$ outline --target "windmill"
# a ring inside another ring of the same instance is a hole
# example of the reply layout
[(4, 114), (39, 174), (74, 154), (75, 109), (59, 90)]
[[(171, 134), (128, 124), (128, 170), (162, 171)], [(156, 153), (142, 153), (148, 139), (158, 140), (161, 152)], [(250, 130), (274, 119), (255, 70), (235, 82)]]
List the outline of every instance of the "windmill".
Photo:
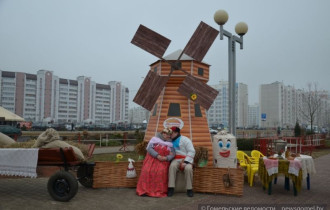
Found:
[[(212, 104), (219, 92), (206, 84), (209, 78), (209, 65), (205, 63), (201, 62), (205, 55), (217, 36), (219, 32), (203, 22), (201, 22), (183, 50), (177, 51), (163, 58), (163, 56), (171, 41), (163, 36), (142, 25), (140, 25), (131, 42), (133, 44), (156, 56), (160, 59), (149, 66), (151, 67), (141, 86), (133, 100), (134, 102), (151, 111), (150, 117), (144, 140), (148, 140), (165, 127), (177, 126), (181, 128), (181, 134), (190, 138), (195, 146), (202, 146), (212, 150), (212, 145), (206, 115), (206, 111)], [(212, 160), (212, 152), (209, 152), (209, 160)]]

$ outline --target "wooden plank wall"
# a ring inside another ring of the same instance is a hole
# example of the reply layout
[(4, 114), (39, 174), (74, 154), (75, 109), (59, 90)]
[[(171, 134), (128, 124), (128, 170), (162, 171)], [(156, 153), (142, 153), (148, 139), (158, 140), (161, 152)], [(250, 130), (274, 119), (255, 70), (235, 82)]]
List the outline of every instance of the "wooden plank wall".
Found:
[[(155, 116), (152, 115), (154, 110), (151, 111), (151, 115), (149, 121), (144, 140), (149, 141), (156, 133), (161, 131), (164, 127), (163, 124), (166, 119), (173, 117), (179, 118), (184, 122), (184, 126), (181, 131), (181, 134), (191, 139), (195, 147), (203, 147), (207, 148), (209, 153), (208, 163), (211, 167), (213, 161), (213, 157), (211, 137), (207, 121), (206, 110), (202, 107), (200, 107), (202, 113), (202, 117), (195, 117), (194, 103), (190, 100), (178, 93), (177, 90), (179, 86), (183, 81), (185, 77), (182, 71), (173, 71), (175, 72), (168, 81), (164, 89), (161, 94), (158, 98), (156, 103), (157, 105), (157, 111)], [(181, 116), (167, 116), (169, 105), (171, 103), (179, 103), (181, 110)], [(161, 74), (163, 74), (170, 71), (170, 65), (162, 65)], [(191, 62), (192, 61), (182, 62), (182, 67), (187, 69), (192, 67)], [(207, 70), (204, 65), (204, 71)]]
[[(182, 66), (181, 64), (182, 69), (186, 71), (196, 77), (200, 79), (204, 82), (208, 82), (209, 78), (209, 65), (202, 63), (194, 61), (182, 61)], [(171, 67), (169, 63), (162, 61), (161, 61), (154, 63), (151, 67), (152, 70), (155, 67), (157, 67), (158, 71), (156, 72), (158, 73), (162, 76), (168, 76), (169, 72), (170, 74)], [(174, 70), (172, 74), (172, 76), (185, 76), (186, 74), (180, 70)], [(204, 69), (204, 73), (203, 76), (198, 75), (198, 68), (202, 68)]]

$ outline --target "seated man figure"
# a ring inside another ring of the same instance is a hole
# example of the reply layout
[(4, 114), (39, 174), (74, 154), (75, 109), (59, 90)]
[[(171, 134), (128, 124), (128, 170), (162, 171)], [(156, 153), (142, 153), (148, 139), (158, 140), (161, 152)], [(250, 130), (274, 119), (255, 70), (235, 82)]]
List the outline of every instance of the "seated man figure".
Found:
[(181, 136), (180, 132), (180, 128), (176, 127), (171, 128), (173, 132), (171, 136), (174, 149), (175, 149), (175, 157), (172, 161), (169, 168), (168, 196), (170, 197), (173, 195), (174, 191), (177, 171), (180, 170), (184, 172), (187, 194), (188, 197), (193, 197), (192, 185), (193, 177), (193, 172), (192, 165), (195, 154), (195, 150), (191, 140), (187, 137), (183, 136)]

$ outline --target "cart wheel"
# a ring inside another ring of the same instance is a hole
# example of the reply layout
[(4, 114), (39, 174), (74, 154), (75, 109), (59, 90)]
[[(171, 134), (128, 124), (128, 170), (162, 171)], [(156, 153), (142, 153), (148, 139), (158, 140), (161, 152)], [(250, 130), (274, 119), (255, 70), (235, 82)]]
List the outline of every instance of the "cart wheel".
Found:
[(59, 171), (52, 175), (48, 181), (47, 188), (50, 195), (54, 200), (61, 201), (68, 201), (73, 198), (76, 194), (78, 190), (78, 184), (74, 176), (68, 172), (64, 171)]
[(94, 169), (93, 165), (83, 165), (79, 167), (77, 173), (78, 180), (80, 184), (87, 188), (92, 188), (93, 184), (93, 169)]

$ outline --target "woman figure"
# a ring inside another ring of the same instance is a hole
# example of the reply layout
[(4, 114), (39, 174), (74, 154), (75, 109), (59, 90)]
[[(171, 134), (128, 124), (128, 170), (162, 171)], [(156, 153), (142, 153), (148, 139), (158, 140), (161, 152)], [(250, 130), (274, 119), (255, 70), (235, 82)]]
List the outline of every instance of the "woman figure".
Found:
[(147, 146), (147, 154), (142, 167), (139, 179), (137, 186), (136, 192), (139, 196), (162, 197), (166, 197), (168, 188), (168, 170), (170, 162), (175, 156), (175, 152), (170, 137), (173, 130), (166, 128), (155, 137), (150, 140)]

